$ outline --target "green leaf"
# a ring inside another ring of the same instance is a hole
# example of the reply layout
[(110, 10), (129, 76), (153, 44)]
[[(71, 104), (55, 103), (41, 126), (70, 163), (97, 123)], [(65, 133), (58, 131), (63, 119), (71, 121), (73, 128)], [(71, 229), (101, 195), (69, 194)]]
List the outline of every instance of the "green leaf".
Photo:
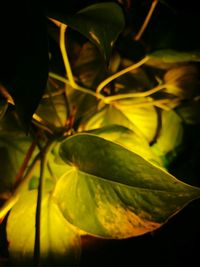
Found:
[(103, 139), (94, 135), (81, 133), (68, 138), (61, 145), (60, 150), (60, 154), (63, 160), (71, 166), (71, 170), (65, 175), (60, 178), (55, 188), (54, 197), (67, 220), (81, 229), (91, 234), (108, 238), (123, 238), (140, 235), (155, 230), (181, 209), (189, 202), (196, 198), (200, 197), (200, 189), (183, 183), (179, 181), (174, 177), (161, 169), (156, 167), (136, 154), (112, 142)]
[[(149, 101), (145, 99), (140, 99), (138, 102), (132, 99), (128, 99), (130, 100), (117, 101), (112, 105), (108, 105), (104, 107), (99, 111), (94, 114), (88, 118), (85, 119), (80, 126), (80, 130), (90, 130), (102, 127), (113, 124), (124, 126), (145, 137), (148, 142), (150, 142), (153, 140), (157, 130), (158, 122), (157, 113), (155, 108), (151, 105), (144, 105), (142, 104)], [(137, 104), (141, 105), (141, 107), (137, 107)]]
[(172, 110), (168, 111), (162, 111), (161, 118), (162, 122), (161, 123), (162, 126), (157, 139), (155, 143), (153, 144), (152, 149), (163, 161), (164, 166), (168, 167), (168, 166), (177, 155), (178, 151), (181, 146), (183, 139), (183, 130), (182, 119)]
[[(41, 246), (41, 258), (42, 266), (59, 267), (70, 266), (77, 266), (78, 264), (80, 253), (80, 243), (79, 236), (75, 228), (70, 225), (65, 219), (50, 194), (45, 193), (43, 197), (41, 219), (41, 234), (40, 238)], [(37, 190), (33, 190), (23, 194), (15, 206), (14, 206), (9, 215), (7, 225), (7, 236), (9, 244), (9, 251), (12, 261), (12, 266), (33, 266), (33, 255), (35, 232), (35, 217)]]
[(59, 15), (53, 16), (58, 20), (68, 25), (75, 30), (79, 32), (85, 36), (99, 48), (105, 59), (108, 62), (114, 43), (123, 29), (125, 24), (122, 10), (118, 4), (109, 2), (107, 3), (100, 3), (89, 6), (81, 10), (75, 15)]
[(129, 129), (123, 126), (117, 125), (110, 125), (104, 127), (89, 131), (89, 132), (98, 136), (105, 139), (106, 140), (111, 141), (122, 146), (139, 155), (151, 162), (161, 166), (163, 164), (162, 163), (159, 157), (153, 152), (144, 136), (139, 134), (135, 131)]
[[(158, 124), (158, 116), (155, 107), (152, 105), (146, 105), (142, 103), (148, 103), (149, 99), (147, 98), (142, 99), (142, 98), (137, 100), (133, 99), (125, 100), (121, 100), (116, 102), (115, 107), (121, 111), (127, 118), (128, 120), (138, 128), (145, 137), (149, 143), (154, 139), (157, 130)], [(138, 105), (136, 104), (140, 105), (142, 106), (136, 106)]]
[(78, 57), (74, 62), (72, 61), (73, 70), (74, 74), (78, 77), (81, 83), (85, 86), (89, 88), (96, 88), (99, 83), (105, 78), (106, 78), (106, 66), (104, 61), (103, 61), (98, 49), (92, 44), (88, 42), (81, 47), (81, 50)]
[(63, 128), (66, 126), (67, 116), (68, 116), (68, 112), (66, 104), (66, 99), (64, 93), (64, 86), (61, 86), (57, 85), (58, 87), (53, 83), (54, 84), (51, 84), (51, 80), (49, 80), (45, 93), (36, 111), (36, 113), (44, 122), (46, 124), (55, 131), (56, 129)]
[(0, 192), (6, 191), (10, 191), (13, 189), (13, 185), (16, 181), (15, 180), (21, 166), (32, 141), (30, 137), (25, 134), (19, 127), (18, 121), (16, 119), (14, 114), (10, 113), (4, 116), (0, 122), (0, 171), (1, 169), (0, 176)]
[(171, 63), (188, 62), (199, 62), (200, 60), (200, 51), (195, 51), (183, 52), (174, 50), (166, 49), (162, 49), (164, 50), (159, 50), (149, 55), (151, 61), (151, 59), (160, 61), (164, 63)]

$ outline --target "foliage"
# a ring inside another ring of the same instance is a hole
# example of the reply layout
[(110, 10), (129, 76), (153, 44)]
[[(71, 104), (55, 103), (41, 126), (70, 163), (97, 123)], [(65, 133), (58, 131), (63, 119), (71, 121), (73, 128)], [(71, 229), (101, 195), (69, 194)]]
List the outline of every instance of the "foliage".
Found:
[[(180, 49), (175, 46), (177, 40), (170, 37), (171, 43), (167, 42), (162, 34), (149, 38), (154, 22), (152, 14), (158, 9), (164, 14), (173, 13), (175, 8), (167, 1), (149, 1), (149, 14), (138, 32), (133, 22), (138, 25), (137, 17), (131, 8), (135, 5), (144, 17), (143, 10), (137, 1), (120, 1), (89, 3), (79, 3), (78, 10), (74, 11), (71, 2), (66, 9), (54, 9), (44, 2), (45, 12), (38, 5), (31, 2), (25, 13), (30, 27), (23, 30), (21, 20), (17, 24), (20, 33), (13, 54), (14, 67), (10, 75), (5, 69), (0, 75), (0, 196), (3, 201), (0, 211), (0, 220), (6, 220), (9, 260), (14, 266), (78, 266), (81, 253), (81, 237), (87, 235), (112, 239), (120, 239), (142, 235), (158, 229), (190, 202), (200, 197), (200, 188), (177, 179), (169, 170), (171, 165), (183, 149), (185, 125), (199, 124), (199, 93), (200, 88), (199, 71), (200, 51), (195, 47)], [(28, 40), (32, 43), (23, 51), (18, 48)], [(39, 14), (37, 21), (29, 7)]]

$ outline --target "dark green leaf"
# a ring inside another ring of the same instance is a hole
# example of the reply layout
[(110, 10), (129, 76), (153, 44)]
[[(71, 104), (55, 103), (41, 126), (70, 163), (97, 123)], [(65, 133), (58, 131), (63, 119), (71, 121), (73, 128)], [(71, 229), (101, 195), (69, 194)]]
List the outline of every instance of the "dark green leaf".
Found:
[(161, 161), (157, 155), (153, 153), (145, 137), (137, 132), (129, 129), (123, 126), (117, 125), (108, 125), (108, 126), (94, 130), (89, 131), (89, 132), (107, 140), (115, 143), (120, 145), (141, 156), (147, 160), (151, 162), (161, 166), (162, 165)]
[(67, 105), (67, 101), (65, 97), (64, 86), (60, 86), (51, 80), (49, 80), (47, 84), (47, 87), (44, 95), (36, 111), (36, 113), (48, 126), (54, 130), (61, 128), (65, 128), (67, 119), (68, 114)]
[(124, 19), (122, 9), (115, 3), (109, 2), (107, 3), (101, 3), (92, 5), (85, 8), (81, 10), (75, 15), (59, 15), (53, 16), (58, 20), (68, 25), (75, 30), (79, 32), (85, 36), (98, 47), (106, 60), (107, 62), (111, 54), (112, 49), (115, 42), (124, 27)]
[(194, 199), (200, 197), (200, 189), (183, 183), (165, 171), (151, 164), (136, 154), (114, 143), (90, 134), (78, 134), (69, 138), (63, 142), (60, 148), (60, 154), (63, 160), (71, 166), (71, 171), (62, 176), (58, 182), (55, 189), (54, 196), (67, 220), (87, 232), (99, 236), (113, 238), (122, 238), (139, 235), (154, 230), (159, 227), (188, 203)]

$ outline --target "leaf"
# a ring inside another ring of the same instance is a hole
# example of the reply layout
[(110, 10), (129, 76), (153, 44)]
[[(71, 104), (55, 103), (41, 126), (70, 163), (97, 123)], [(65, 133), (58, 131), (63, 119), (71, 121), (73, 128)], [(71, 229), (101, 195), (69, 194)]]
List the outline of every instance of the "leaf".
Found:
[(104, 57), (106, 61), (108, 61), (114, 44), (124, 27), (125, 21), (124, 23), (124, 18), (122, 10), (118, 4), (110, 2), (105, 3), (100, 3), (91, 5), (79, 11), (77, 14), (73, 15), (65, 14), (67, 15), (53, 15), (53, 17), (64, 23), (68, 25), (73, 29), (79, 32), (85, 36), (93, 43), (99, 48)]
[(14, 114), (11, 112), (5, 115), (0, 122), (0, 171), (1, 169), (0, 176), (0, 192), (6, 191), (10, 191), (13, 189), (13, 185), (16, 181), (15, 180), (19, 170), (24, 160), (26, 154), (30, 146), (32, 141), (30, 137), (25, 134), (20, 128), (17, 120), (16, 119)]
[(153, 152), (144, 136), (137, 133), (123, 126), (117, 125), (111, 125), (104, 127), (89, 131), (89, 132), (98, 136), (105, 139), (106, 140), (111, 141), (122, 146), (131, 151), (141, 156), (147, 160), (151, 162), (161, 166), (162, 164), (160, 159)]
[(55, 131), (56, 129), (63, 128), (67, 125), (66, 124), (68, 113), (66, 104), (66, 100), (64, 94), (64, 87), (60, 86), (60, 88), (57, 84), (51, 83), (51, 80), (49, 80), (45, 93), (36, 111), (36, 114), (48, 125)]
[(162, 49), (164, 50), (160, 50), (156, 51), (149, 55), (150, 59), (155, 59), (161, 62), (166, 63), (172, 63), (189, 62), (199, 62), (200, 60), (200, 51), (191, 51), (185, 52), (173, 50), (167, 49)]
[[(80, 240), (75, 228), (73, 227), (65, 220), (58, 207), (55, 203), (50, 194), (45, 193), (43, 197), (41, 219), (41, 233), (40, 237), (41, 247), (41, 258), (42, 266), (59, 267), (70, 266), (77, 266), (80, 254)], [(10, 212), (7, 224), (7, 236), (9, 244), (9, 251), (12, 261), (13, 266), (32, 266), (35, 232), (35, 217), (37, 190), (33, 190), (23, 194), (20, 199)]]
[(164, 78), (164, 82), (166, 83), (166, 87), (165, 91), (168, 93), (172, 94), (179, 97), (183, 99), (189, 99), (193, 98), (198, 95), (200, 91), (199, 88), (200, 88), (199, 71), (197, 67), (194, 65), (188, 64), (186, 65), (179, 66), (177, 67), (171, 68), (165, 73)]
[(85, 118), (80, 125), (79, 130), (82, 131), (90, 130), (114, 124), (120, 125), (128, 128), (141, 135), (145, 136), (145, 137), (149, 143), (153, 139), (157, 129), (158, 124), (157, 119), (157, 113), (154, 107), (150, 105), (142, 106), (137, 108), (137, 104), (141, 104), (148, 101), (142, 99), (136, 102), (132, 99), (130, 100), (118, 101), (112, 105), (108, 105), (104, 107), (100, 110), (93, 114), (89, 118)]
[(18, 114), (22, 122), (26, 129), (30, 127), (31, 118), (37, 107), (44, 91), (48, 75), (48, 45), (46, 25), (46, 20), (40, 9), (39, 5), (33, 1), (27, 4), (24, 0), (22, 2), (14, 4), (10, 8), (10, 4), (5, 5), (1, 12), (9, 16), (9, 23), (3, 23), (4, 28), (2, 35), (2, 42), (3, 46), (0, 52), (1, 62), (0, 80), (14, 100)]
[[(133, 99), (117, 101), (115, 105), (117, 109), (119, 109), (128, 119), (130, 121), (138, 128), (145, 137), (149, 143), (154, 139), (157, 130), (158, 124), (158, 116), (155, 107), (152, 105), (146, 105), (142, 103), (148, 103), (148, 98), (144, 99), (140, 98), (142, 99), (137, 100), (133, 100)], [(137, 104), (142, 106), (137, 106)]]
[(92, 44), (88, 42), (82, 46), (82, 47), (78, 57), (73, 64), (73, 70), (74, 74), (78, 77), (81, 83), (85, 86), (89, 88), (96, 88), (99, 83), (106, 77), (106, 68), (105, 63), (102, 59), (101, 55), (96, 47)]
[(71, 166), (71, 170), (59, 180), (55, 188), (54, 197), (65, 217), (71, 223), (83, 230), (94, 235), (109, 238), (123, 238), (140, 235), (155, 230), (181, 209), (189, 202), (196, 198), (200, 197), (200, 189), (183, 183), (179, 181), (174, 177), (161, 169), (156, 167), (136, 154), (114, 143), (91, 134), (85, 134), (81, 133), (68, 138), (61, 144), (60, 151), (60, 155), (65, 162)]
[(168, 166), (177, 155), (183, 141), (183, 130), (182, 119), (172, 110), (168, 111), (162, 111), (161, 118), (162, 122), (161, 123), (161, 129), (158, 137), (155, 143), (153, 144), (152, 149), (163, 161), (164, 166), (168, 167)]

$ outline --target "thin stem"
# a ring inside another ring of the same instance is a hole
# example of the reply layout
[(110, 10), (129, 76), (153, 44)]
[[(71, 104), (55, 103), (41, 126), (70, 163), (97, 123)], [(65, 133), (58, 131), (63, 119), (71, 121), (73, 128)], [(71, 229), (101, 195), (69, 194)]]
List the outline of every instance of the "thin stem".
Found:
[[(156, 106), (160, 108), (165, 110), (169, 110), (171, 108), (169, 108), (165, 105), (172, 102), (171, 101), (170, 99), (163, 99), (155, 100), (152, 98), (147, 98), (147, 100), (143, 102), (139, 102), (138, 104), (138, 102), (134, 103), (132, 101), (131, 106), (132, 107), (136, 107), (138, 108), (146, 106)], [(116, 103), (116, 108), (117, 106), (117, 101)]]
[(69, 82), (72, 87), (76, 86), (71, 68), (69, 61), (68, 55), (66, 49), (65, 34), (67, 27), (67, 25), (63, 24), (61, 24), (60, 27), (60, 48), (63, 59), (64, 64), (65, 68), (69, 81)]
[[(72, 89), (88, 94), (98, 99), (104, 100), (105, 98), (104, 96), (95, 92), (94, 92), (87, 88), (80, 86), (76, 84), (75, 84), (73, 88), (72, 86)], [(49, 76), (59, 81), (65, 83), (63, 84), (71, 85), (69, 80), (57, 74), (51, 72), (50, 71)]]
[(40, 176), (39, 181), (38, 192), (36, 208), (36, 214), (35, 229), (35, 233), (34, 252), (34, 265), (35, 267), (39, 267), (40, 265), (40, 246), (41, 220), (41, 212), (43, 188), (44, 188), (44, 180), (45, 172), (48, 160), (47, 155), (48, 157), (48, 152), (52, 147), (53, 142), (51, 140), (42, 151), (41, 149), (40, 156), (41, 161), (40, 166)]
[(126, 73), (131, 71), (141, 66), (150, 59), (149, 58), (148, 56), (144, 57), (143, 59), (136, 63), (116, 73), (107, 78), (99, 84), (96, 90), (96, 93), (99, 94), (100, 94), (100, 93), (105, 86), (115, 79), (125, 74)]
[(132, 98), (140, 98), (149, 96), (161, 90), (166, 88), (166, 84), (162, 84), (160, 85), (159, 85), (147, 91), (143, 92), (132, 93), (122, 94), (115, 95), (109, 96), (106, 97), (106, 103), (110, 103), (110, 102), (123, 99)]
[(33, 141), (30, 146), (27, 152), (23, 162), (18, 173), (17, 174), (15, 180), (16, 183), (18, 183), (21, 178), (22, 177), (23, 177), (24, 172), (26, 169), (28, 165), (30, 159), (33, 154), (34, 151), (36, 147), (36, 143), (37, 142)]
[(134, 36), (134, 40), (137, 41), (141, 39), (141, 37), (143, 34), (148, 25), (154, 11), (157, 4), (158, 4), (158, 0), (153, 0), (147, 15), (140, 29), (136, 35)]

